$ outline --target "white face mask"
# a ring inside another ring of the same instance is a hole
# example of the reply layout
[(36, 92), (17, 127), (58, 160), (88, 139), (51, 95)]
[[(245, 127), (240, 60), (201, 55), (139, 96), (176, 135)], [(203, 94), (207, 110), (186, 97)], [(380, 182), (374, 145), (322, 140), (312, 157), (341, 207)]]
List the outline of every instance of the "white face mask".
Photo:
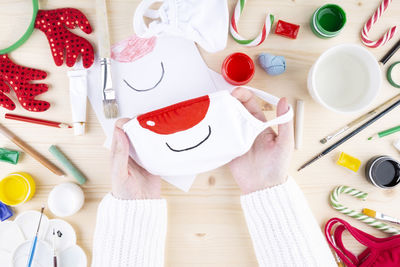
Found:
[[(228, 33), (229, 17), (229, 13), (226, 0), (143, 0), (136, 9), (134, 17), (134, 29), (137, 35), (141, 37), (147, 38), (154, 35), (167, 34), (180, 36), (198, 43), (202, 48), (209, 52), (216, 52), (222, 50), (226, 47)], [(163, 3), (158, 10), (150, 9), (150, 6), (156, 3)], [(144, 16), (154, 20), (147, 26), (144, 20)]]
[[(238, 100), (226, 90), (186, 101), (141, 115), (126, 123), (123, 127), (134, 148), (134, 158), (139, 164), (152, 174), (164, 176), (180, 176), (197, 174), (217, 168), (246, 153), (251, 147), (256, 137), (265, 129), (272, 126), (289, 122), (294, 115), (291, 106), (287, 113), (268, 122), (263, 122), (253, 117)], [(270, 104), (276, 105), (280, 102), (278, 98), (267, 93), (250, 87), (245, 87)]]

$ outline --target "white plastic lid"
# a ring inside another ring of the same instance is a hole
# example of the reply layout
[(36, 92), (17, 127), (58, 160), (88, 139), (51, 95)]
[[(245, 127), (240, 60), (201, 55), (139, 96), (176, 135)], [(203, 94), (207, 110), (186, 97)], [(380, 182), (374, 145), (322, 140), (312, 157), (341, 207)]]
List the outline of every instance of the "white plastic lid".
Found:
[(65, 217), (70, 216), (78, 212), (82, 207), (84, 203), (84, 194), (82, 189), (76, 184), (69, 182), (63, 183), (58, 185), (53, 188), (49, 195), (48, 200), (48, 206), (51, 212), (55, 215), (61, 217)]
[(80, 136), (85, 134), (85, 122), (76, 122), (73, 124), (74, 130), (74, 135)]

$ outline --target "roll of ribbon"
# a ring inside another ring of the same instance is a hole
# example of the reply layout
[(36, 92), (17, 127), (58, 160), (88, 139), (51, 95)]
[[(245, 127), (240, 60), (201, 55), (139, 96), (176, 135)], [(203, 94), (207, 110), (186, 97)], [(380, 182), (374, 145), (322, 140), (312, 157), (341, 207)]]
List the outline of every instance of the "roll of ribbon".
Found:
[(267, 13), (266, 17), (265, 22), (261, 31), (258, 36), (253, 39), (247, 39), (241, 36), (238, 31), (237, 26), (238, 23), (243, 10), (246, 3), (246, 0), (238, 0), (238, 1), (233, 12), (231, 19), (230, 28), (230, 32), (232, 36), (235, 41), (242, 45), (251, 47), (260, 45), (266, 38), (271, 30), (274, 20), (274, 16), (271, 14)]
[(400, 229), (392, 227), (376, 219), (363, 214), (363, 213), (354, 210), (346, 207), (339, 202), (338, 199), (339, 195), (344, 193), (365, 201), (368, 195), (368, 193), (363, 192), (359, 190), (351, 188), (347, 186), (337, 186), (332, 192), (330, 198), (330, 203), (333, 208), (339, 211), (344, 214), (361, 221), (377, 229), (389, 234), (395, 235), (400, 234)]

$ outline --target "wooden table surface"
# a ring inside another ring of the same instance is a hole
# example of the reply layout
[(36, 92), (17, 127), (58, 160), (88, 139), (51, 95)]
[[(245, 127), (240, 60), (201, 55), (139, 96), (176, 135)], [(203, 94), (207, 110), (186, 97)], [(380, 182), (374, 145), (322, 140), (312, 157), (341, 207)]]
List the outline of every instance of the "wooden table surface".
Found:
[[(369, 207), (400, 218), (398, 206), (400, 195), (399, 189), (383, 190), (373, 187), (364, 177), (364, 166), (368, 159), (376, 155), (386, 154), (399, 159), (400, 154), (392, 145), (398, 134), (376, 141), (367, 141), (367, 137), (376, 132), (399, 124), (399, 110), (395, 110), (329, 155), (300, 173), (296, 172), (297, 167), (324, 148), (317, 140), (361, 114), (341, 115), (327, 110), (312, 100), (307, 92), (306, 83), (309, 68), (322, 52), (335, 45), (345, 43), (360, 44), (360, 29), (379, 4), (381, 0), (336, 0), (330, 1), (343, 7), (347, 14), (347, 23), (340, 36), (327, 40), (319, 39), (310, 31), (309, 20), (314, 10), (325, 2), (316, 0), (249, 0), (239, 25), (239, 32), (245, 36), (256, 36), (261, 26), (267, 10), (280, 19), (301, 25), (297, 40), (288, 39), (272, 34), (261, 46), (254, 48), (246, 48), (236, 44), (229, 36), (227, 48), (222, 52), (210, 54), (200, 49), (203, 57), (211, 68), (218, 71), (224, 58), (232, 52), (242, 51), (256, 59), (259, 53), (266, 52), (284, 56), (287, 61), (287, 70), (285, 74), (275, 77), (268, 76), (258, 65), (251, 86), (258, 87), (278, 96), (287, 96), (293, 105), (296, 99), (305, 99), (305, 118), (303, 147), (294, 154), (290, 172), (304, 192), (321, 227), (328, 219), (336, 216), (347, 219), (350, 223), (373, 234), (382, 235), (374, 229), (341, 215), (329, 206), (328, 199), (331, 190), (338, 185), (349, 185), (370, 193), (368, 201), (362, 203), (349, 197), (342, 197), (347, 204), (355, 208)], [(185, 193), (164, 182), (162, 188), (162, 194), (168, 201), (169, 214), (166, 253), (166, 266), (257, 266), (256, 260), (239, 201), (240, 192), (226, 166), (216, 170), (199, 175), (190, 192)], [(87, 134), (81, 137), (74, 136), (71, 130), (51, 128), (1, 119), (2, 123), (35, 148), (56, 163), (48, 151), (50, 144), (56, 144), (70, 157), (89, 179), (83, 187), (86, 199), (83, 209), (75, 215), (64, 219), (73, 225), (77, 233), (79, 245), (83, 247), (90, 259), (97, 207), (103, 196), (110, 191), (110, 152), (102, 146), (105, 137), (92, 109), (88, 107)], [(43, 33), (36, 29), (30, 39), (20, 48), (9, 55), (19, 64), (45, 70), (49, 74), (46, 80), (51, 89), (40, 98), (50, 101), (52, 106), (49, 111), (39, 114), (31, 114), (18, 107), (15, 113), (71, 123), (71, 115), (68, 90), (67, 67), (56, 67), (51, 56), (47, 41)], [(0, 177), (15, 171), (25, 171), (31, 173), (37, 182), (37, 193), (31, 201), (15, 209), (17, 213), (31, 209), (39, 210), (42, 203), (46, 203), (49, 192), (58, 183), (75, 180), (71, 177), (61, 178), (54, 175), (29, 156), (24, 154), (17, 166), (0, 163)], [(133, 33), (132, 16), (139, 1), (125, 0), (108, 0), (109, 17), (112, 42), (120, 41)], [(41, 9), (51, 9), (65, 7), (75, 7), (83, 10), (95, 29), (95, 0), (55, 1), (40, 0)], [(400, 3), (395, 0), (371, 33), (372, 38), (380, 36), (388, 27), (397, 24), (400, 10)], [(358, 173), (354, 173), (334, 164), (340, 150), (362, 159), (363, 165)], [(18, 11), (14, 0), (2, 0), (0, 6), (0, 36), (12, 26), (7, 17)], [(384, 79), (383, 86), (371, 108), (399, 92)], [(399, 39), (399, 34), (384, 48), (370, 50), (378, 59)], [(15, 145), (0, 136), (0, 147), (16, 149)], [(400, 54), (396, 54), (389, 63), (400, 60)], [(230, 12), (236, 2), (229, 1)], [(95, 43), (95, 33), (88, 37)], [(355, 243), (349, 240), (348, 245), (355, 248)], [(384, 66), (381, 73), (385, 73), (388, 66)], [(48, 217), (55, 218), (48, 210)]]

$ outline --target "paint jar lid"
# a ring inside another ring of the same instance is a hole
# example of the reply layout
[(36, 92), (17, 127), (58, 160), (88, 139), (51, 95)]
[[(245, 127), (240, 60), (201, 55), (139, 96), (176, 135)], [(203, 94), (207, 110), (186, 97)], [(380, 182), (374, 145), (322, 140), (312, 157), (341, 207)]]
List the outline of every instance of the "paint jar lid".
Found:
[(32, 177), (28, 173), (22, 172), (16, 172), (10, 174), (4, 178), (0, 180), (0, 201), (7, 205), (12, 206), (16, 206), (24, 203), (31, 199), (35, 192), (35, 187), (36, 189), (35, 183)]
[(79, 136), (84, 135), (85, 133), (85, 122), (75, 122), (73, 125), (74, 131), (74, 135)]
[(61, 217), (65, 217), (70, 216), (78, 212), (82, 207), (84, 203), (84, 194), (82, 189), (75, 183), (67, 182), (68, 183), (63, 183), (56, 186), (53, 189), (50, 193), (48, 199), (48, 206), (51, 212), (55, 215)]
[(368, 161), (366, 168), (366, 175), (371, 182), (376, 186), (381, 188), (388, 189), (392, 188), (396, 186), (400, 183), (400, 163), (392, 158), (388, 156), (379, 156), (375, 157)]

